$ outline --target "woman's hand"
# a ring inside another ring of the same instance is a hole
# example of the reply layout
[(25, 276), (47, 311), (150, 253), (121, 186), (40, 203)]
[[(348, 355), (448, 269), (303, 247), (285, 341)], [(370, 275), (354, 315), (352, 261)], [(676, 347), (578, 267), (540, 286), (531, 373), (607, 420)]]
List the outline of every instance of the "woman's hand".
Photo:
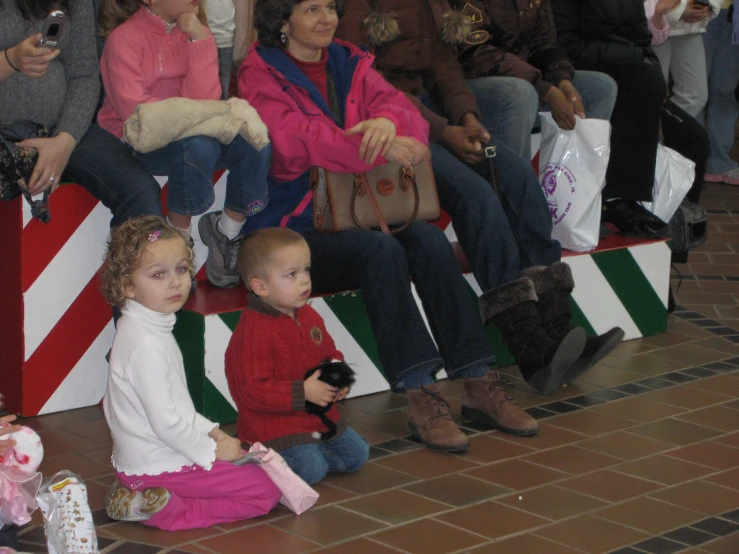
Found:
[(659, 0), (655, 6), (654, 15), (658, 16), (662, 16), (668, 13), (674, 9), (679, 5), (681, 0)]
[(39, 152), (34, 169), (28, 184), (28, 190), (33, 196), (51, 188), (51, 194), (58, 187), (60, 178), (76, 145), (76, 139), (67, 133), (61, 132), (57, 137), (29, 139), (16, 143), (17, 146), (24, 148), (35, 148)]
[(177, 18), (176, 22), (179, 29), (188, 36), (191, 41), (196, 41), (205, 39), (209, 36), (207, 30), (205, 27), (200, 21), (195, 13), (190, 12), (186, 12), (180, 14)]
[(224, 439), (216, 440), (216, 461), (223, 461), (228, 462), (236, 460), (242, 456), (242, 451), (241, 442), (236, 438), (226, 435)]
[(41, 39), (41, 32), (30, 36), (15, 46), (7, 50), (7, 55), (13, 67), (17, 68), (24, 75), (35, 78), (41, 77), (47, 72), (49, 63), (51, 61), (60, 55), (59, 49), (39, 48), (38, 44)]
[(568, 130), (574, 129), (576, 122), (575, 116), (574, 103), (560, 88), (552, 86), (547, 93), (544, 100), (549, 106), (554, 120), (561, 129)]
[[(17, 418), (13, 414), (0, 417), (0, 437), (20, 430), (20, 425), (9, 425)], [(0, 439), (0, 455), (5, 455), (7, 450), (15, 445), (15, 441), (8, 439)]]
[(396, 137), (392, 147), (385, 157), (388, 161), (409, 167), (420, 163), (425, 160), (428, 155), (428, 147), (416, 139), (411, 137)]
[(711, 10), (709, 6), (702, 5), (695, 7), (690, 2), (687, 6), (680, 19), (688, 23), (694, 23), (699, 21), (703, 19), (708, 16)]
[(396, 136), (396, 127), (394, 123), (385, 117), (380, 117), (363, 121), (351, 128), (345, 131), (345, 135), (349, 136), (362, 133), (363, 135), (359, 150), (359, 158), (368, 164), (373, 164), (379, 155), (385, 156), (392, 146)]

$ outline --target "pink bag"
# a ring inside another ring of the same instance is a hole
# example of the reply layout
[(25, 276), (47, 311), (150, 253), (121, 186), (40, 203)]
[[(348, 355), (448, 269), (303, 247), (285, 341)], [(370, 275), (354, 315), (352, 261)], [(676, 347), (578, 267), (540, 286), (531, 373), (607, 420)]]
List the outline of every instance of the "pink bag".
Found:
[(249, 448), (249, 454), (254, 454), (254, 458), (258, 460), (262, 467), (282, 493), (280, 503), (298, 515), (312, 507), (318, 500), (319, 494), (306, 483), (296, 474), (292, 470), (279, 453), (257, 442)]

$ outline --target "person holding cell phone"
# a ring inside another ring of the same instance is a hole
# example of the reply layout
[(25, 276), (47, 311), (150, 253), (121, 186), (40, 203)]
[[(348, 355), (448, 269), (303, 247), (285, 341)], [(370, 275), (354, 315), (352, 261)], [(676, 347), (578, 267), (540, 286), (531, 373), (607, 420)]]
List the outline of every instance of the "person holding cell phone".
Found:
[(112, 226), (118, 225), (130, 217), (145, 214), (161, 214), (160, 186), (118, 139), (92, 122), (97, 104), (100, 85), (92, 4), (87, 0), (5, 0), (0, 6), (0, 118), (4, 124), (32, 122), (49, 130), (48, 138), (30, 138), (16, 143), (22, 147), (37, 150), (38, 156), (27, 186), (32, 195), (55, 191), (62, 180), (76, 182), (85, 188), (113, 212)]
[(708, 24), (718, 13), (721, 7), (721, 0), (645, 0), (644, 7), (648, 18), (663, 15), (667, 36), (663, 38), (656, 34), (652, 44), (655, 53), (660, 62), (665, 82), (669, 84), (671, 75), (673, 81), (670, 98), (676, 105), (693, 117), (697, 117), (704, 107), (708, 98), (708, 88), (705, 51), (702, 36)]

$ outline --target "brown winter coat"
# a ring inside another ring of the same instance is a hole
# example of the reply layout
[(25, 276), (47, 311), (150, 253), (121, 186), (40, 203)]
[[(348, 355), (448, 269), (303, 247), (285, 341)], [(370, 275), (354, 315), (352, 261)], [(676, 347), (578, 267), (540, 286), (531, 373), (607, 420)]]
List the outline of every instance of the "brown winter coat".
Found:
[(453, 6), (472, 22), (472, 31), (466, 36), (459, 57), (467, 77), (472, 78), (491, 76), (510, 76), (524, 79), (534, 85), (542, 101), (552, 85), (558, 85), (563, 79), (574, 79), (574, 68), (563, 49), (558, 47), (550, 0), (461, 0), (451, 0)]
[[(431, 140), (439, 140), (446, 124), (461, 125), (464, 114), (473, 113), (480, 119), (476, 98), (467, 85), (463, 71), (456, 57), (454, 43), (460, 43), (469, 32), (469, 28), (464, 22), (449, 6), (446, 0), (347, 0), (345, 13), (340, 21), (336, 36), (359, 45), (369, 45), (376, 55), (375, 66), (391, 84), (408, 95), (429, 123)], [(417, 97), (427, 91), (446, 117), (439, 116), (421, 104)]]

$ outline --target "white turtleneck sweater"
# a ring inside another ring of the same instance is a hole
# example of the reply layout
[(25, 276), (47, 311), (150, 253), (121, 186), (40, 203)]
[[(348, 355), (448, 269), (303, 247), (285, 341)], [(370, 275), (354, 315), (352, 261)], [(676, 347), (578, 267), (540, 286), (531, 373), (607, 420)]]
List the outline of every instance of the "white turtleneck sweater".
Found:
[(155, 312), (132, 300), (128, 300), (122, 309), (122, 316), (118, 322), (110, 359), (108, 387), (104, 400), (104, 412), (114, 441), (112, 463), (117, 470), (128, 475), (156, 475), (166, 472), (173, 472), (184, 466), (198, 465), (210, 470), (215, 459), (216, 442), (207, 435), (217, 425), (196, 412), (187, 388), (182, 356), (172, 332), (176, 319), (175, 315)]

